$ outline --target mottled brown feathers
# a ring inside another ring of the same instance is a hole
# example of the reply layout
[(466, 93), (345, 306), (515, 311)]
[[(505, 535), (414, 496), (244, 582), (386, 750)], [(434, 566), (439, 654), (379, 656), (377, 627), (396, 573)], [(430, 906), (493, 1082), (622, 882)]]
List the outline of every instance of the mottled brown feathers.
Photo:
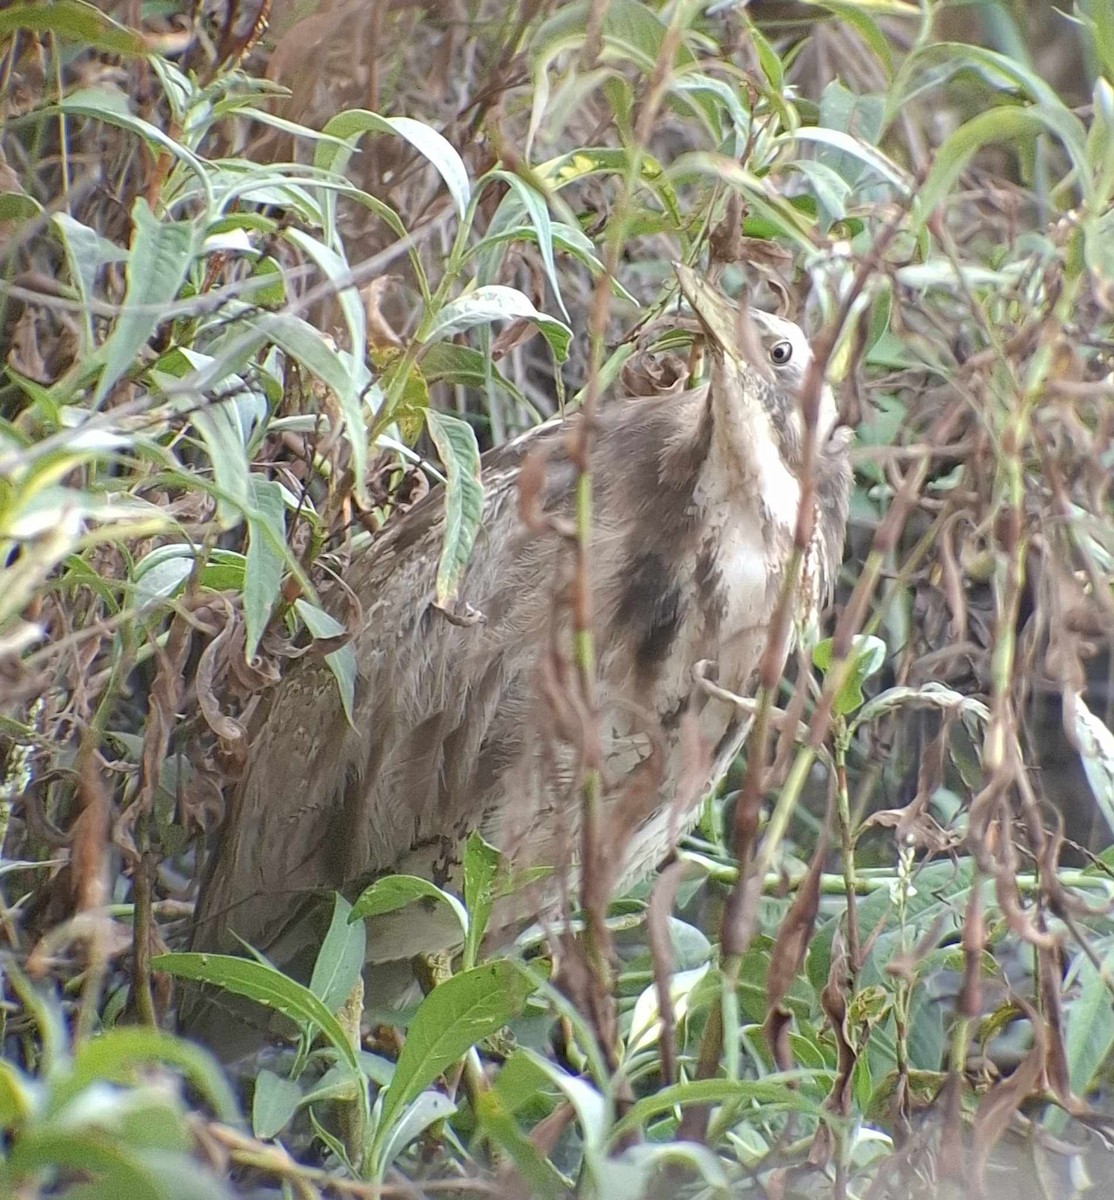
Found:
[[(575, 857), (580, 757), (552, 680), (554, 646), (567, 653), (567, 545), (557, 533), (530, 533), (518, 518), (515, 469), (527, 452), (545, 455), (545, 509), (570, 516), (575, 473), (566, 456), (567, 427), (547, 426), (484, 457), (485, 520), (459, 592), (486, 620), (470, 625), (453, 624), (433, 605), (442, 523), (441, 496), (436, 490), (403, 516), (352, 566), (346, 581), (364, 606), (364, 624), (354, 643), (359, 669), (353, 726), (346, 723), (331, 675), (322, 663), (301, 659), (273, 692), (256, 725), (249, 768), (231, 801), (199, 907), (195, 947), (231, 951), (242, 937), (281, 964), (311, 960), (320, 926), (312, 918), (313, 900), (338, 888), (351, 894), (383, 871), (409, 871), (456, 886), (461, 840), (477, 828), (520, 866), (567, 867)], [(792, 545), (800, 464), (783, 461), (796, 427), (791, 386), (720, 353), (711, 344), (712, 380), (701, 388), (613, 400), (601, 407), (592, 460), (595, 499), (591, 572), (599, 667), (598, 704), (608, 802), (619, 812), (626, 780), (649, 779), (617, 863), (617, 882), (652, 869), (690, 814), (670, 810), (679, 796), (699, 795), (691, 785), (692, 756), (683, 750), (680, 715), (690, 712), (713, 759), (700, 784), (724, 768), (739, 746), (737, 711), (702, 690), (693, 667), (712, 659), (720, 686), (742, 691), (758, 662)], [(815, 466), (819, 498), (813, 575), (820, 591), (830, 586), (841, 555), (849, 479), (844, 433), (825, 430)], [(454, 933), (411, 911), (378, 919), (369, 929), (369, 957), (387, 961), (452, 944)], [(545, 909), (559, 894), (552, 878), (529, 895), (502, 899), (494, 921), (508, 927)], [(204, 1034), (204, 1004), (194, 1004), (186, 1020)]]

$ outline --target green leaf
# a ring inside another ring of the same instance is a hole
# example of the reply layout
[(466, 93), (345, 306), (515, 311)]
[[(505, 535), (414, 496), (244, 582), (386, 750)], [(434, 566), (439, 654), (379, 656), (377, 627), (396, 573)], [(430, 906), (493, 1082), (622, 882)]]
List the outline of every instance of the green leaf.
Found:
[[(199, 548), (186, 543), (171, 543), (157, 548), (137, 563), (133, 571), (134, 590), (132, 596), (136, 608), (142, 609), (160, 602), (178, 593), (195, 568)], [(244, 578), (244, 556), (235, 552), (213, 548), (208, 551), (208, 559), (200, 574), (200, 585), (218, 591), (242, 591)]]
[(58, 104), (41, 108), (38, 113), (44, 116), (59, 113), (88, 117), (123, 129), (139, 137), (152, 146), (157, 146), (189, 167), (204, 195), (204, 208), (210, 212), (214, 203), (211, 183), (205, 165), (179, 141), (170, 136), (157, 126), (131, 114), (127, 93), (117, 88), (92, 86), (78, 89), (63, 98)]
[(77, 0), (54, 0), (49, 4), (30, 2), (12, 4), (0, 11), (0, 41), (5, 40), (20, 29), (41, 33), (50, 33), (77, 43), (82, 49), (127, 57), (145, 56), (149, 51), (143, 35), (121, 25), (93, 5)]
[(248, 504), (251, 484), (250, 465), (240, 434), (239, 422), (233, 406), (229, 401), (218, 401), (213, 403), (203, 403), (192, 413), (191, 424), (204, 443), (213, 467), (213, 474), (217, 487), (217, 522), (222, 529), (230, 529), (239, 525)]
[(319, 950), (309, 986), (331, 1012), (335, 1012), (344, 1004), (363, 968), (366, 949), (366, 928), (363, 923), (350, 921), (352, 905), (338, 893), (334, 899), (334, 908), (329, 928)]
[[(864, 699), (862, 687), (865, 680), (879, 671), (885, 662), (886, 646), (881, 639), (871, 635), (857, 635), (853, 640), (851, 656), (851, 667), (838, 692), (833, 703), (833, 712), (843, 717), (858, 710), (863, 704)], [(825, 639), (814, 647), (812, 655), (813, 662), (826, 676), (832, 665), (833, 639)]]
[(358, 290), (351, 285), (351, 270), (345, 258), (332, 247), (296, 228), (287, 228), (284, 236), (306, 256), (311, 259), (334, 286), (336, 302), (342, 310), (348, 334), (348, 350), (354, 362), (364, 362), (367, 350), (367, 317)]
[(1112, 273), (1111, 268), (1112, 256), (1108, 248), (1110, 223), (1109, 212), (1102, 212), (1100, 208), (1109, 201), (1114, 184), (1114, 87), (1103, 77), (1096, 81), (1093, 92), (1092, 107), (1093, 113), (1087, 140), (1086, 152), (1088, 164), (1095, 181), (1094, 187), (1097, 206), (1101, 211), (1084, 224), (1088, 264), (1108, 278)]
[(322, 1031), (335, 1048), (355, 1068), (357, 1064), (355, 1053), (340, 1023), (315, 994), (268, 964), (228, 955), (175, 952), (156, 956), (152, 961), (153, 967), (179, 977), (215, 985), (234, 994), (246, 997), (283, 1014), (302, 1027), (314, 1026)]
[(468, 423), (454, 416), (427, 409), (425, 413), (427, 429), (445, 468), (446, 478), (444, 493), (445, 514), (443, 539), (439, 558), (436, 585), (436, 604), (451, 611), (455, 604), (459, 585), (470, 558), (476, 535), (482, 518), (484, 498), (479, 451), (474, 432)]
[(406, 1108), (393, 1125), (383, 1145), (379, 1159), (379, 1172), (390, 1165), (406, 1146), (437, 1121), (444, 1120), (456, 1111), (457, 1105), (443, 1093), (435, 1091), (423, 1091)]
[(484, 1132), (510, 1158), (529, 1189), (529, 1195), (547, 1200), (557, 1200), (572, 1193), (574, 1185), (560, 1174), (551, 1162), (542, 1155), (531, 1139), (522, 1132), (497, 1087), (480, 1090), (474, 1100), (476, 1115)]
[[(337, 683), (347, 721), (351, 726), (353, 719), (353, 708), (358, 667), (354, 646), (350, 642), (326, 655), (325, 660)], [(315, 639), (339, 637), (345, 633), (345, 627), (320, 607), (301, 597), (294, 601), (295, 610)]]
[(557, 362), (562, 363), (567, 359), (573, 331), (566, 324), (537, 310), (526, 295), (514, 288), (493, 284), (480, 287), (448, 303), (424, 321), (417, 336), (419, 342), (428, 344), (443, 340), (471, 328), (496, 321), (525, 320), (535, 325), (546, 340)]
[(1085, 773), (1097, 806), (1110, 830), (1114, 833), (1114, 735), (1103, 721), (1091, 712), (1080, 693), (1073, 691), (1065, 697), (1065, 720), (1070, 722)]
[[(644, 1129), (651, 1120), (674, 1109), (696, 1104), (703, 1105), (735, 1103), (760, 1105), (767, 1110), (774, 1107), (789, 1111), (819, 1115), (822, 1105), (817, 1099), (809, 1098), (799, 1086), (770, 1079), (757, 1081), (718, 1079), (690, 1081), (664, 1088), (640, 1100), (628, 1110), (609, 1132), (612, 1142)], [(818, 1083), (827, 1077), (818, 1073)], [(809, 1072), (797, 1073), (807, 1078)]]
[(302, 1100), (301, 1090), (295, 1081), (279, 1076), (265, 1068), (256, 1075), (252, 1103), (252, 1126), (255, 1136), (262, 1139), (271, 1139), (284, 1129), (296, 1112)]
[(927, 221), (934, 211), (951, 193), (962, 172), (976, 152), (988, 144), (1020, 138), (1030, 138), (1046, 130), (1046, 125), (1040, 114), (1032, 109), (995, 107), (974, 117), (951, 133), (936, 153), (931, 170), (916, 197), (921, 222)]
[[(891, 185), (899, 197), (904, 198), (912, 193), (912, 181), (880, 151), (848, 133), (839, 130), (807, 126), (802, 126), (778, 140), (784, 142), (795, 141), (815, 142), (849, 157), (869, 168), (880, 178)], [(862, 186), (862, 181), (856, 178), (849, 178), (847, 182)], [(848, 177), (845, 170), (841, 175)]]
[(478, 831), (472, 830), (465, 845), (463, 864), (464, 882), (464, 903), (469, 916), (469, 920), (463, 953), (463, 961), (466, 968), (474, 965), (477, 960), (481, 942), (490, 916), (495, 896), (495, 885), (501, 862), (500, 852), (484, 840)]
[[(896, 927), (899, 914), (893, 891), (899, 887), (908, 886), (903, 909), (907, 925), (915, 931), (934, 929), (938, 942), (957, 928), (969, 895), (975, 871), (974, 860), (966, 858), (953, 862), (938, 862), (918, 867), (907, 885), (895, 878), (890, 887), (881, 888), (858, 900), (856, 906), (860, 928), (889, 931)], [(818, 993), (826, 984), (830, 965), (832, 941), (844, 922), (844, 914), (840, 912), (822, 921), (809, 945), (806, 961), (807, 976)], [(876, 935), (880, 943), (885, 940), (885, 933)], [(921, 953), (927, 952), (928, 946), (921, 948)]]
[(25, 1079), (12, 1064), (0, 1060), (0, 1130), (8, 1131), (17, 1129), (30, 1117), (34, 1109), (36, 1086), (29, 1080)]
[(1107, 948), (1099, 971), (1086, 953), (1080, 953), (1072, 965), (1065, 983), (1065, 993), (1070, 995), (1073, 987), (1078, 988), (1078, 995), (1067, 1007), (1065, 1046), (1072, 1092), (1079, 1097), (1085, 1097), (1109, 1063), (1114, 1044), (1114, 1006), (1111, 999), (1111, 974), (1114, 970), (1114, 944)]
[(140, 1027), (118, 1027), (82, 1043), (74, 1058), (71, 1075), (55, 1090), (54, 1101), (60, 1103), (99, 1081), (130, 1082), (136, 1078), (136, 1068), (156, 1063), (176, 1068), (207, 1101), (221, 1120), (237, 1123), (239, 1119), (237, 1103), (216, 1060), (202, 1047), (159, 1030)]
[(54, 1173), (60, 1168), (79, 1173), (89, 1180), (85, 1193), (101, 1200), (108, 1200), (111, 1196), (126, 1197), (130, 1200), (166, 1200), (154, 1174), (143, 1161), (143, 1156), (116, 1139), (106, 1138), (102, 1131), (68, 1130), (49, 1126), (17, 1139), (6, 1160), (8, 1171), (18, 1179), (32, 1177), (40, 1173)]
[[(631, 1056), (657, 1043), (660, 1039), (662, 1029), (659, 1008), (659, 998), (657, 985), (653, 984), (644, 989), (636, 1001), (631, 1017), (626, 1049), (626, 1055)], [(709, 962), (694, 969), (672, 973), (669, 982), (669, 993), (672, 1001), (675, 1021), (680, 1022), (687, 1015), (694, 990), (710, 968)]]
[(289, 314), (269, 314), (257, 326), (262, 340), (269, 339), (320, 379), (336, 395), (344, 421), (345, 433), (352, 452), (352, 470), (357, 492), (361, 498), (366, 497), (366, 474), (368, 433), (363, 404), (368, 401), (374, 412), (378, 405), (370, 402), (381, 395), (377, 387), (369, 386), (370, 376), (363, 362), (355, 362), (348, 353), (332, 348), (322, 334), (307, 322)]
[(618, 174), (625, 177), (634, 173), (634, 179), (649, 188), (662, 205), (675, 228), (681, 228), (684, 223), (678, 198), (671, 182), (660, 162), (651, 155), (623, 148), (605, 147), (585, 147), (565, 154), (548, 161), (537, 168), (538, 178), (557, 191), (593, 174)]
[(101, 236), (90, 227), (79, 222), (67, 213), (52, 214), (51, 223), (58, 232), (62, 243), (70, 278), (83, 305), (81, 314), (87, 347), (93, 347), (93, 332), (92, 315), (85, 306), (94, 296), (98, 272), (108, 263), (127, 260), (127, 252)]
[(482, 391), (491, 383), (511, 397), (516, 402), (524, 407), (529, 407), (528, 401), (518, 387), (498, 371), (489, 356), (474, 348), (450, 342), (441, 342), (428, 347), (422, 354), (421, 371), (428, 385), (441, 380)]
[(806, 255), (814, 249), (811, 221), (777, 190), (769, 176), (760, 176), (736, 160), (723, 155), (697, 151), (680, 155), (670, 167), (670, 180), (677, 185), (691, 178), (698, 179), (706, 177), (723, 182), (741, 194), (751, 211), (748, 220), (760, 219), (767, 222), (773, 234), (788, 240)]
[(411, 1022), (393, 1079), (383, 1094), (372, 1151), (373, 1161), (382, 1169), (382, 1153), (394, 1127), (412, 1101), (477, 1042), (497, 1031), (521, 1011), (534, 986), (522, 971), (509, 960), (497, 960), (453, 976), (436, 986), (424, 999)]
[(432, 899), (445, 904), (451, 909), (460, 924), (462, 935), (467, 933), (469, 918), (467, 911), (456, 897), (427, 880), (413, 875), (394, 874), (384, 876), (367, 887), (356, 900), (347, 919), (352, 922), (392, 912), (418, 901)]
[(936, 64), (946, 72), (953, 73), (966, 68), (976, 72), (992, 86), (1012, 99), (1018, 95), (1033, 102), (1026, 108), (1000, 107), (981, 113), (950, 135), (938, 152), (936, 161), (924, 187), (920, 203), (921, 217), (925, 220), (951, 187), (971, 155), (984, 144), (1006, 138), (1029, 137), (1038, 132), (1051, 133), (1061, 143), (1074, 169), (1073, 183), (1084, 193), (1085, 202), (1091, 198), (1093, 184), (1087, 167), (1086, 130), (1078, 116), (1067, 107), (1049, 84), (1028, 64), (980, 46), (963, 43), (933, 42), (914, 56), (919, 65)]
[(336, 1063), (303, 1095), (301, 1102), (302, 1107), (325, 1100), (353, 1100), (366, 1088), (368, 1079), (384, 1088), (393, 1077), (395, 1064), (386, 1058), (362, 1050), (358, 1052), (360, 1071), (355, 1071), (345, 1063)]
[[(617, 57), (630, 60), (647, 72), (653, 70), (658, 59), (666, 33), (666, 25), (651, 7), (636, 0), (611, 0), (602, 9), (601, 35), (605, 60)], [(582, 0), (563, 5), (539, 27), (530, 45), (530, 57), (543, 66), (561, 53), (584, 42), (589, 20), (590, 5)], [(693, 55), (683, 41), (678, 41), (674, 60), (682, 65), (694, 62)]]
[(516, 1090), (520, 1090), (524, 1081), (529, 1078), (532, 1068), (537, 1080), (534, 1091), (544, 1091), (547, 1082), (568, 1100), (576, 1114), (583, 1138), (586, 1161), (597, 1162), (603, 1153), (606, 1141), (613, 1126), (613, 1110), (609, 1098), (587, 1080), (570, 1073), (536, 1052), (525, 1049), (516, 1053)]
[(1075, 5), (1074, 19), (1082, 22), (1089, 30), (1092, 36), (1095, 51), (1107, 80), (1114, 84), (1114, 7), (1100, 0), (1093, 0), (1085, 8), (1081, 5)]
[(463, 219), (467, 210), (471, 191), (466, 167), (458, 152), (442, 134), (421, 122), (409, 117), (384, 117), (366, 110), (347, 110), (330, 119), (321, 132), (349, 143), (348, 149), (340, 149), (331, 143), (320, 142), (315, 150), (315, 166), (343, 174), (356, 142), (361, 135), (368, 132), (397, 134), (406, 140), (433, 164), (446, 184), (459, 217)]
[(698, 1194), (718, 1197), (722, 1200), (733, 1200), (737, 1193), (719, 1155), (709, 1147), (692, 1142), (676, 1139), (660, 1144), (638, 1144), (627, 1147), (620, 1154), (601, 1159), (593, 1172), (600, 1195), (638, 1197), (660, 1194), (660, 1187), (667, 1181), (691, 1173), (708, 1185)]
[(42, 213), (42, 207), (37, 200), (21, 191), (0, 191), (0, 222), (6, 223), (11, 222), (22, 223)]
[[(485, 283), (497, 274), (502, 259), (497, 252), (504, 243), (519, 241), (540, 243), (538, 231), (532, 226), (518, 224), (503, 228), (494, 228), (494, 221), (483, 237), (468, 253), (477, 256), (478, 282)], [(549, 231), (555, 246), (585, 266), (596, 280), (606, 272), (603, 264), (595, 254), (592, 242), (578, 227), (559, 221), (551, 221)], [(613, 276), (609, 281), (612, 294), (633, 306), (637, 308), (638, 300)], [(428, 361), (434, 347), (422, 355), (422, 363), (428, 374)]]
[(493, 1091), (498, 1093), (502, 1106), (510, 1113), (516, 1113), (544, 1102), (551, 1109), (562, 1095), (561, 1089), (546, 1071), (539, 1066), (538, 1055), (521, 1047), (512, 1052), (493, 1081)]
[[(298, 1107), (306, 1107), (326, 1101), (344, 1101), (349, 1103), (358, 1098), (362, 1090), (366, 1088), (366, 1082), (359, 1073), (346, 1064), (338, 1063), (332, 1067), (305, 1093), (301, 1097)], [(361, 1052), (361, 1059), (367, 1057), (366, 1052)], [(389, 1072), (386, 1081), (390, 1078)]]
[(245, 658), (249, 661), (255, 654), (280, 592), (285, 561), (285, 511), (282, 486), (276, 481), (252, 477), (251, 482), (253, 505), (248, 511), (248, 546), (246, 555), (244, 584)]
[(99, 353), (103, 368), (93, 399), (94, 405), (100, 405), (116, 383), (136, 362), (140, 351), (148, 342), (163, 321), (162, 310), (177, 297), (195, 252), (196, 228), (192, 222), (159, 221), (141, 197), (133, 204), (132, 215), (134, 229), (126, 266), (127, 285), (121, 313)]
[(554, 256), (554, 232), (546, 197), (520, 176), (504, 170), (495, 170), (490, 173), (490, 178), (500, 179), (509, 185), (510, 190), (492, 219), (491, 225), (495, 228), (503, 228), (518, 208), (525, 210), (535, 231), (545, 270), (555, 297), (566, 320), (571, 319), (563, 301)]

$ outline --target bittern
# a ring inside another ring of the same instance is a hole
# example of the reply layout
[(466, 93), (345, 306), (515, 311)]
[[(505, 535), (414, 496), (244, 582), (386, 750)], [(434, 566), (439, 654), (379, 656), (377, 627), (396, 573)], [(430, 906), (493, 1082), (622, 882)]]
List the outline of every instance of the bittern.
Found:
[[(550, 647), (568, 646), (569, 612), (558, 596), (568, 581), (569, 539), (559, 531), (571, 522), (578, 473), (568, 453), (573, 417), (531, 431), (483, 457), (483, 524), (459, 591), (480, 619), (453, 619), (434, 604), (444, 516), (438, 488), (393, 522), (353, 564), (345, 581), (363, 604), (364, 621), (354, 641), (358, 672), (351, 724), (327, 665), (303, 657), (274, 690), (254, 731), (249, 766), (234, 792), (200, 899), (193, 947), (234, 951), (242, 938), (281, 966), (310, 963), (322, 928), (311, 914), (333, 890), (351, 895), (385, 872), (417, 873), (453, 890), (458, 884), (463, 844), (474, 829), (500, 849), (515, 872), (534, 867), (556, 868), (544, 879), (498, 900), (491, 927), (509, 930), (554, 907), (576, 866), (584, 756), (555, 692)], [(744, 716), (718, 689), (743, 692), (756, 670), (790, 562), (805, 472), (811, 472), (816, 507), (813, 537), (794, 596), (799, 617), (829, 591), (841, 560), (849, 492), (848, 436), (825, 386), (808, 463), (799, 393), (812, 352), (798, 326), (761, 312), (742, 318), (734, 305), (692, 272), (678, 267), (681, 286), (698, 320), (710, 365), (707, 382), (663, 395), (614, 397), (599, 407), (589, 455), (595, 499), (588, 567), (597, 659), (593, 720), (599, 739), (604, 811), (623, 827), (608, 852), (618, 888), (651, 871), (695, 817), (700, 798), (740, 750)], [(450, 948), (457, 932), (435, 912), (413, 907), (373, 919), (368, 931), (369, 959), (384, 964)], [(188, 1006), (186, 1029), (219, 1041), (223, 1022), (211, 999)], [(518, 483), (529, 458), (533, 508), (547, 520), (521, 521)], [(711, 662), (717, 687), (706, 685)]]

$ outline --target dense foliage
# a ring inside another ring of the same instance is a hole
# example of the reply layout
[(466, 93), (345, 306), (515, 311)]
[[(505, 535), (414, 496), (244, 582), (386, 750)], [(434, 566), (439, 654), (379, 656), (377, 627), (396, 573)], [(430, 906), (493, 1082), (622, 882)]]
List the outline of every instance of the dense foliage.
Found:
[[(33, 1197), (390, 1194), (827, 1196), (1076, 1195), (1114, 1182), (1110, 1137), (1114, 1027), (1114, 691), (1114, 414), (1110, 378), (1114, 273), (1114, 16), (1106, 0), (1076, 0), (1071, 15), (1021, 0), (821, 0), (803, 5), (666, 2), (455, 4), (22, 0), (0, 8), (0, 830), (3, 919), (0, 1192)], [(501, 865), (478, 837), (468, 845), (464, 896), (397, 876), (337, 905), (311, 980), (299, 984), (262, 961), (187, 954), (185, 934), (205, 850), (247, 754), (245, 728), (259, 696), (300, 653), (326, 654), (343, 696), (353, 689), (352, 614), (326, 612), (318, 592), (397, 510), (442, 479), (449, 513), (438, 600), (450, 608), (477, 531), (479, 453), (563, 407), (596, 402), (675, 303), (674, 260), (717, 271), (726, 291), (799, 312), (857, 437), (852, 525), (840, 594), (780, 691), (758, 696), (748, 752), (662, 875), (608, 909), (609, 953), (578, 958), (570, 936), (553, 972), (544, 930), (492, 951), (482, 940)], [(366, 916), (418, 902), (448, 905), (461, 924), (462, 956), (433, 967), (426, 998), (360, 1034), (356, 997)], [(293, 1023), (289, 1054), (250, 1064), (236, 1089), (206, 1050), (172, 1034), (175, 979), (205, 979), (285, 1013)], [(738, 863), (728, 849), (750, 810), (762, 812), (762, 834)]]

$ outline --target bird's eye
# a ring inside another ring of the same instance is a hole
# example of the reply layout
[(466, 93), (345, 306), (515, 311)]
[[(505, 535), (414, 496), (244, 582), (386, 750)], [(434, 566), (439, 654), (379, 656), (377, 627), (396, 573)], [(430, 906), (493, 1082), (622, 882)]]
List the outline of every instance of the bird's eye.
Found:
[(787, 340), (780, 340), (773, 345), (770, 349), (769, 354), (771, 362), (777, 366), (782, 366), (786, 365), (791, 361), (793, 354), (793, 348), (791, 342)]

